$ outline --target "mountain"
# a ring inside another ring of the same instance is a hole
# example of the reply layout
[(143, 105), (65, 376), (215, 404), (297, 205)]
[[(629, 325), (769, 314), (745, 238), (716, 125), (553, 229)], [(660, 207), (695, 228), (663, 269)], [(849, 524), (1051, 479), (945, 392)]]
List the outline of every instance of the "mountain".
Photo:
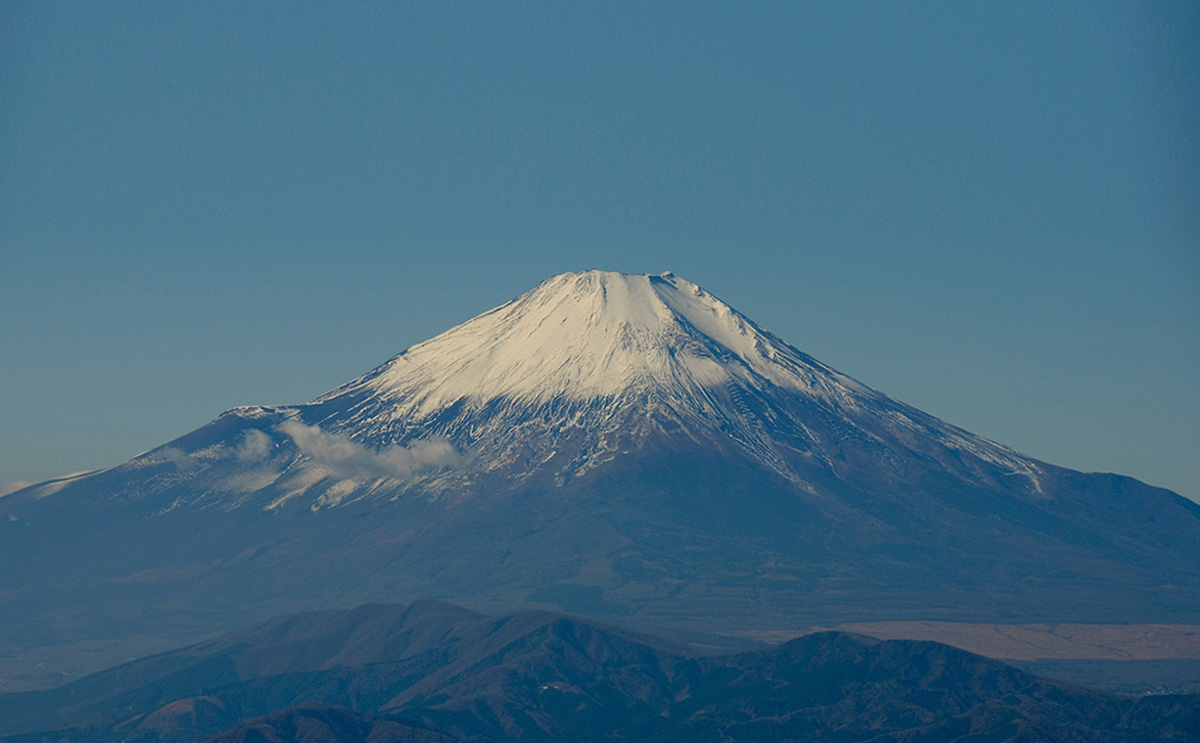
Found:
[(988, 659), (936, 643), (881, 640), (835, 632), (816, 633), (756, 652), (698, 657), (657, 642), (565, 615), (531, 610), (495, 619), (436, 601), (405, 605), (365, 605), (350, 611), (289, 614), (202, 643), (124, 665), (50, 691), (0, 696), (0, 740), (15, 743), (49, 740), (83, 743), (168, 743), (205, 738), (212, 741), (542, 741), (961, 741), (1187, 741), (1200, 734), (1200, 695), (1122, 698), (1093, 693), (1036, 677)]
[(1118, 475), (1078, 473), (1036, 460), (902, 404), (795, 350), (704, 290), (674, 275), (629, 275), (592, 271), (553, 277), (528, 293), (400, 354), (374, 370), (304, 405), (236, 408), (190, 434), (108, 469), (33, 486), (0, 499), (0, 623), (10, 629), (0, 676), (23, 673), (55, 646), (53, 667), (72, 673), (98, 668), (121, 653), (144, 653), (273, 614), (366, 602), (439, 598), (490, 611), (532, 606), (565, 610), (717, 644), (757, 630), (797, 630), (816, 624), (895, 619), (1200, 623), (1200, 506), (1174, 494)]

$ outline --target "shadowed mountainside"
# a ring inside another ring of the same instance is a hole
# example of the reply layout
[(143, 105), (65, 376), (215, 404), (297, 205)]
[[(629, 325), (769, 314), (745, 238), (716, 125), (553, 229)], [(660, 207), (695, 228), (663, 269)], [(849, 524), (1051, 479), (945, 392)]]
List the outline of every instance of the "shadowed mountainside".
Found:
[(108, 469), (28, 487), (0, 499), (0, 678), (20, 680), (56, 655), (67, 678), (105, 666), (88, 653), (100, 641), (126, 658), (203, 637), (269, 616), (326, 606), (436, 598), (495, 613), (530, 607), (559, 609), (657, 633), (787, 632), (814, 625), (903, 620), (1002, 623), (1074, 622), (1200, 624), (1200, 505), (1127, 477), (1068, 471), (969, 433), (861, 384), (785, 343), (704, 290), (678, 277), (591, 271), (554, 277), (518, 298), (418, 345), (305, 405), (238, 407), (185, 436)]
[(607, 629), (588, 621), (548, 612), (523, 612), (495, 619), (436, 601), (407, 606), (368, 605), (346, 612), (318, 612), (281, 617), (183, 649), (136, 661), (52, 690), (0, 696), (0, 733), (6, 743), (58, 740), (79, 743), (176, 743), (208, 736), (214, 741), (304, 740), (310, 743), (385, 741), (772, 741), (1037, 740), (1109, 742), (1194, 740), (1200, 732), (1200, 697), (1181, 695), (1129, 699), (1098, 694), (1038, 678), (1008, 666), (937, 643), (881, 640), (835, 632), (816, 633), (758, 652), (694, 658), (664, 643)]

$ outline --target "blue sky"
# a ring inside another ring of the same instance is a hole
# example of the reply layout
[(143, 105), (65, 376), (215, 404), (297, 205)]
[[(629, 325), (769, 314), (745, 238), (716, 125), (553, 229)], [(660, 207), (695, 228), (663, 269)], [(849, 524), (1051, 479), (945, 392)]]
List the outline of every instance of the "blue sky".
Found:
[(418, 342), (567, 270), (672, 271), (708, 289), (805, 352), (899, 399), (1046, 461), (1084, 470), (1117, 471), (1200, 499), (1200, 11), (1186, 2), (806, 3), (143, 3), (10, 0), (0, 7), (0, 487), (113, 464), (193, 429), (234, 405), (305, 402)]

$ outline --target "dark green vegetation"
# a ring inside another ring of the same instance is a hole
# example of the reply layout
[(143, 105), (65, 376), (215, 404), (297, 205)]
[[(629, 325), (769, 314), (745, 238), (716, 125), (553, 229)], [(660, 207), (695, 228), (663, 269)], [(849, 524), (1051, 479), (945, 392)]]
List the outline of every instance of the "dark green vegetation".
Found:
[(0, 732), (5, 742), (160, 743), (203, 739), (225, 743), (257, 741), (357, 742), (420, 741), (839, 741), (1190, 741), (1200, 736), (1200, 695), (1117, 698), (1038, 678), (1006, 665), (937, 643), (878, 640), (840, 633), (817, 633), (762, 651), (698, 658), (656, 641), (606, 629), (587, 621), (547, 612), (524, 612), (496, 619), (439, 602), (421, 602), (409, 606), (368, 605), (346, 612), (319, 612), (285, 616), (187, 648), (136, 661), (51, 690), (0, 696)]

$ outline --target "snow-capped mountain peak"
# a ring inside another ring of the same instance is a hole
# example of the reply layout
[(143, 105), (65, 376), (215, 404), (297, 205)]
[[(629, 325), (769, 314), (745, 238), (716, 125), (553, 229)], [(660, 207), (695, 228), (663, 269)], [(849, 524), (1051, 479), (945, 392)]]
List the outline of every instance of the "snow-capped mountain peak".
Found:
[(270, 510), (298, 500), (320, 508), (415, 488), (432, 494), (467, 493), (482, 476), (512, 487), (534, 480), (560, 485), (611, 464), (688, 451), (729, 462), (746, 461), (810, 495), (822, 497), (828, 483), (868, 470), (880, 479), (912, 482), (928, 471), (971, 483), (1006, 478), (1040, 494), (1039, 463), (887, 397), (824, 365), (772, 335), (700, 287), (671, 274), (639, 275), (589, 271), (555, 276), (509, 302), (408, 349), (372, 371), (304, 405), (233, 409), (202, 430), (130, 461), (128, 468), (161, 470), (161, 476), (141, 479), (135, 498), (193, 481), (201, 492), (175, 496), (165, 510), (212, 499), (226, 507), (255, 503)]
[(404, 351), (375, 370), (317, 399), (298, 414), (310, 423), (379, 449), (441, 436), (463, 454), (461, 471), (512, 471), (521, 479), (540, 469), (553, 471), (557, 478), (580, 475), (624, 453), (673, 440), (736, 456), (746, 455), (807, 490), (812, 487), (798, 471), (815, 462), (836, 472), (850, 447), (879, 462), (913, 453), (915, 441), (923, 456), (970, 473), (995, 467), (1037, 479), (1027, 458), (897, 402), (816, 361), (768, 333), (704, 289), (669, 273), (653, 275), (589, 271), (556, 276), (509, 302)]
[[(757, 386), (763, 382), (794, 389), (813, 391), (813, 367), (833, 373), (779, 343), (723, 302), (696, 285), (668, 273), (654, 275), (591, 271), (554, 276), (524, 295), (403, 352), (371, 374), (331, 393), (326, 398), (357, 388), (412, 406), (411, 411), (422, 415), (462, 399), (481, 400), (502, 398), (534, 404), (556, 399), (581, 400), (660, 388), (721, 388), (735, 379)], [(840, 375), (833, 375), (840, 383), (862, 389), (860, 385)]]
[[(1117, 476), (1085, 475), (1038, 462), (860, 385), (778, 339), (700, 288), (674, 276), (587, 272), (553, 277), (532, 291), (421, 344), (309, 404), (235, 408), (193, 432), (109, 469), (27, 488), (4, 497), (0, 557), (10, 566), (9, 607), (39, 607), (38, 628), (69, 617), (93, 618), (62, 597), (84, 596), (89, 607), (108, 607), (116, 627), (176, 605), (180, 618), (223, 617), (242, 601), (268, 606), (420, 595), (547, 604), (654, 620), (675, 617), (694, 630), (718, 615), (728, 628), (781, 627), (810, 611), (807, 625), (881, 608), (901, 618), (1024, 616), (1043, 621), (1046, 606), (1072, 596), (1074, 615), (1127, 621), (1131, 606), (1158, 617), (1200, 610), (1200, 509), (1178, 497)], [(960, 601), (973, 615), (925, 614)]]

